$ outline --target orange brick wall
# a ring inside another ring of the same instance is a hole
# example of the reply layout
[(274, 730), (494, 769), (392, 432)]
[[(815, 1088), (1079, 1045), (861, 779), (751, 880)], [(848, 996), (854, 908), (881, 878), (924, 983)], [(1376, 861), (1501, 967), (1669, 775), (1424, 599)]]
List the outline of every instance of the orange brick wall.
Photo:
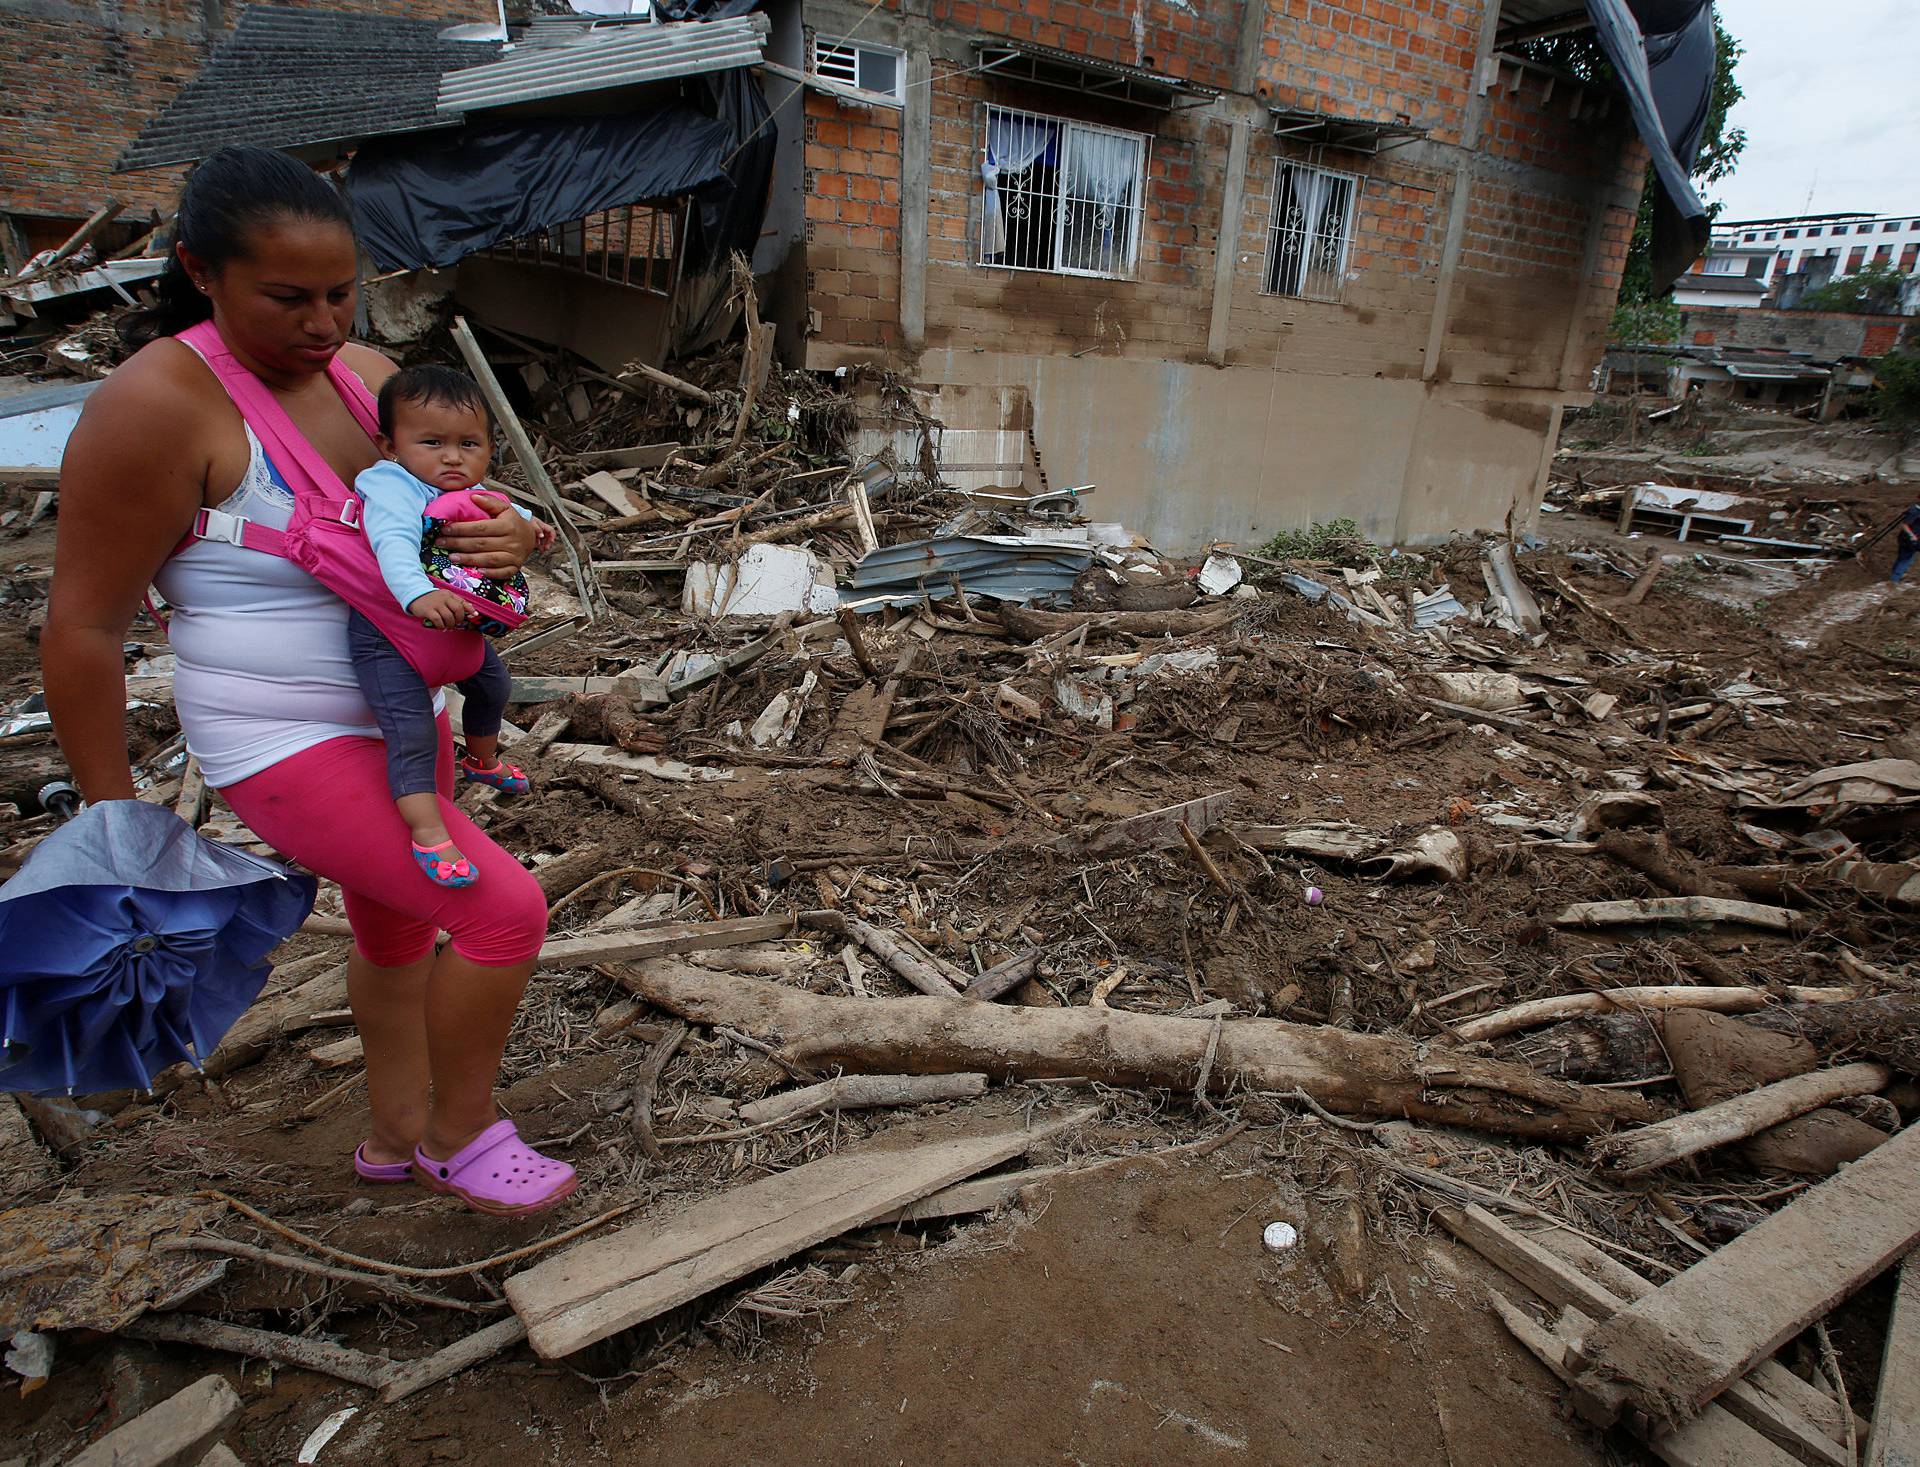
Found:
[(899, 345), (901, 114), (895, 110), (845, 108), (833, 98), (809, 92), (805, 104), (806, 225), (809, 303), (819, 318), (821, 335), (851, 347), (895, 347)]
[[(1232, 104), (1153, 111), (979, 73), (967, 43), (976, 34), (1005, 35), (1229, 89), (1245, 31), (1243, 0), (1124, 0), (1112, 5), (935, 0), (925, 347), (1035, 356), (1089, 354), (1191, 362), (1207, 360)], [(1421, 375), (1435, 308), (1455, 184), (1455, 158), (1430, 146), (1365, 155), (1277, 140), (1262, 120), (1252, 124), (1242, 212), (1224, 246), (1232, 250), (1226, 362), (1393, 378)], [(1457, 383), (1557, 387), (1569, 337), (1596, 360), (1632, 230), (1631, 210), (1593, 202), (1610, 188), (1630, 198), (1646, 162), (1619, 99), (1507, 63), (1485, 96), (1476, 152), (1513, 167), (1470, 181), (1440, 377)], [(1459, 144), (1475, 92), (1474, 56), (1488, 0), (1257, 0), (1266, 10), (1249, 63), (1255, 102), (1362, 118), (1407, 121), (1440, 145)], [(980, 161), (988, 103), (1148, 134), (1151, 161), (1137, 270), (1125, 281), (1016, 270), (979, 263)], [(813, 308), (823, 346), (899, 348), (896, 235), (868, 215), (877, 206), (898, 220), (898, 114), (871, 115), (816, 96), (808, 100), (808, 210)], [(1348, 277), (1336, 302), (1269, 296), (1261, 291), (1276, 170), (1283, 158), (1359, 175)]]
[[(0, 87), (0, 210), (20, 216), (33, 244), (45, 243), (31, 219), (43, 215), (52, 234), (65, 233), (54, 222), (84, 217), (110, 196), (126, 201), (130, 219), (172, 206), (185, 169), (169, 168), (115, 176), (111, 165), (140, 130), (197, 71), (222, 33), (207, 24), (209, 10), (220, 15), (227, 30), (238, 20), (240, 4), (213, 6), (191, 0), (95, 0), (85, 7), (86, 19), (54, 19), (20, 0), (0, 0), (0, 34), (6, 38), (6, 76)], [(311, 8), (461, 22), (495, 20), (491, 0), (276, 0)], [(65, 7), (77, 16), (83, 7)]]

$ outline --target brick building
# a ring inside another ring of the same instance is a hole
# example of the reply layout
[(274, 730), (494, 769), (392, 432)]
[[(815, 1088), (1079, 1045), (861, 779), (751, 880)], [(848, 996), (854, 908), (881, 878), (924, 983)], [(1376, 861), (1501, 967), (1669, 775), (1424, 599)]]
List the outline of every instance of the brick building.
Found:
[(1569, 7), (1526, 0), (1135, 0), (1115, 5), (934, 0), (809, 0), (775, 15), (769, 57), (831, 81), (769, 95), (780, 118), (804, 108), (804, 128), (786, 129), (764, 266), (787, 287), (782, 320), (804, 334), (804, 362), (821, 369), (874, 360), (905, 367), (977, 459), (997, 434), (1003, 476), (1022, 433), (1051, 484), (1098, 484), (1097, 517), (1123, 520), (1171, 549), (1215, 539), (1253, 543), (1282, 528), (1347, 516), (1378, 538), (1424, 541), (1531, 519), (1564, 407), (1583, 402), (1616, 294), (1647, 160), (1622, 100), (1508, 53), (1522, 26)]
[[(115, 176), (114, 163), (141, 130), (193, 77), (238, 17), (240, 5), (207, 0), (0, 0), (0, 30), (8, 39), (7, 82), (0, 89), (0, 229), (10, 224), (30, 250), (55, 245), (109, 196), (128, 204), (122, 233), (135, 233), (176, 198), (184, 168), (167, 168)], [(281, 0), (309, 8), (457, 23), (492, 23), (499, 15), (493, 0)]]

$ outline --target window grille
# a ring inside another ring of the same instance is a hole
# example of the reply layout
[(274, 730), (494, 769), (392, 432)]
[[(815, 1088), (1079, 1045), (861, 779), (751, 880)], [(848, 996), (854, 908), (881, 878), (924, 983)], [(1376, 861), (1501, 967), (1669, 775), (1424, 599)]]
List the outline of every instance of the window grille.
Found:
[(989, 105), (982, 161), (983, 204), (980, 260), (984, 265), (1108, 278), (1132, 278), (1136, 271), (1145, 211), (1149, 141), (1145, 135)]
[(678, 210), (633, 204), (599, 213), (492, 246), (487, 255), (572, 271), (663, 297), (673, 294), (681, 224)]
[(1315, 169), (1282, 160), (1277, 166), (1269, 226), (1263, 288), (1264, 293), (1333, 301), (1339, 299), (1348, 263), (1359, 180), (1355, 175)]
[(814, 43), (814, 73), (823, 78), (896, 98), (903, 96), (904, 53), (887, 48), (816, 36)]

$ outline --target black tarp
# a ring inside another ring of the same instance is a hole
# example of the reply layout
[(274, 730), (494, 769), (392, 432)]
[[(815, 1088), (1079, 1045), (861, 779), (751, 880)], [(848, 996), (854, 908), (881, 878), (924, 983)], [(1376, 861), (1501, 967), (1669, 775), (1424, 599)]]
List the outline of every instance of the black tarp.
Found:
[[(358, 151), (347, 176), (360, 240), (383, 270), (442, 268), (491, 245), (624, 205), (694, 196), (702, 226), (684, 267), (695, 271), (741, 240), (751, 249), (765, 201), (764, 181), (750, 200), (740, 198), (727, 164), (740, 134), (735, 118), (710, 116), (676, 103), (630, 116), (550, 118), (471, 124), (456, 129), (372, 140)], [(743, 72), (739, 80), (759, 94)]]
[(1710, 0), (1586, 0), (1600, 42), (1623, 85), (1636, 128), (1651, 153), (1657, 182), (1650, 257), (1654, 293), (1663, 294), (1704, 251), (1709, 239), (1710, 217), (1692, 182), (1691, 172), (1703, 135), (1713, 90), (1717, 63), (1715, 27)]

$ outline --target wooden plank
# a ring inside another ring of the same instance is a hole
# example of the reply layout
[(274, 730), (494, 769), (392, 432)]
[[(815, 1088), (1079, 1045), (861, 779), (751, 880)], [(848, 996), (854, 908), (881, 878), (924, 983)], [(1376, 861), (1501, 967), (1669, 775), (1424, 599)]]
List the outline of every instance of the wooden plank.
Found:
[(580, 487), (597, 497), (618, 515), (628, 516), (644, 512), (644, 506), (634, 500), (623, 483), (611, 473), (601, 470), (589, 474), (578, 483)]
[(670, 442), (583, 453), (577, 456), (582, 462), (606, 469), (654, 469), (662, 467), (686, 446), (676, 442)]
[(991, 1120), (959, 1135), (944, 1127), (902, 1128), (932, 1138), (903, 1146), (901, 1133), (891, 1133), (880, 1145), (829, 1157), (726, 1191), (664, 1220), (653, 1220), (584, 1242), (506, 1281), (506, 1293), (538, 1354), (550, 1359), (565, 1356), (849, 1229), (858, 1227), (1027, 1150), (1038, 1141), (1085, 1120), (1097, 1112), (1089, 1108), (1024, 1126), (1017, 1116)]
[(1112, 822), (1081, 838), (1063, 837), (1058, 846), (1083, 856), (1098, 857), (1129, 853), (1142, 853), (1181, 843), (1180, 826), (1184, 823), (1197, 835), (1203, 835), (1220, 823), (1237, 798), (1237, 791), (1227, 790)]
[(797, 929), (794, 917), (770, 915), (717, 921), (669, 924), (653, 927), (611, 931), (573, 938), (550, 939), (542, 948), (536, 963), (540, 969), (556, 969), (597, 963), (624, 962), (723, 948), (788, 937)]
[(221, 1377), (209, 1374), (92, 1443), (68, 1461), (67, 1467), (192, 1467), (230, 1427), (242, 1410), (241, 1398)]
[(1555, 926), (1578, 927), (1672, 923), (1692, 926), (1726, 922), (1785, 932), (1804, 931), (1809, 919), (1789, 908), (1708, 897), (1689, 896), (1650, 898), (1575, 904), (1552, 919)]
[[(1652, 1293), (1654, 1287), (1587, 1246), (1601, 1263), (1583, 1270), (1546, 1243), (1556, 1236), (1551, 1229), (1522, 1234), (1476, 1204), (1463, 1209), (1439, 1209), (1436, 1215), (1455, 1236), (1549, 1303), (1578, 1311), (1598, 1321), (1610, 1318), (1634, 1299)], [(1755, 1381), (1741, 1380), (1730, 1386), (1721, 1404), (1751, 1428), (1807, 1460), (1829, 1467), (1850, 1467), (1843, 1448), (1813, 1420)], [(1597, 1271), (1604, 1277), (1625, 1274), (1634, 1287), (1613, 1289), (1592, 1276)]]
[[(1656, 1456), (1671, 1467), (1787, 1467), (1797, 1461), (1720, 1408), (1713, 1405), (1680, 1430), (1655, 1439), (1648, 1444)], [(1550, 1331), (1497, 1293), (1490, 1296), (1491, 1305), (1511, 1334), (1563, 1382), (1574, 1383), (1565, 1334), (1581, 1322), (1579, 1314), (1569, 1311), (1559, 1332)]]
[(1603, 1324), (1583, 1345), (1584, 1372), (1619, 1382), (1637, 1406), (1657, 1421), (1683, 1421), (1788, 1340), (1875, 1277), (1920, 1240), (1920, 1124), (1911, 1126)]
[(1884, 1346), (1877, 1398), (1863, 1467), (1920, 1467), (1920, 1255), (1904, 1263)]
[(1010, 1201), (1026, 1188), (1051, 1180), (1068, 1172), (1070, 1168), (1063, 1166), (1042, 1166), (957, 1183), (875, 1220), (882, 1225), (930, 1221), (991, 1211)]

